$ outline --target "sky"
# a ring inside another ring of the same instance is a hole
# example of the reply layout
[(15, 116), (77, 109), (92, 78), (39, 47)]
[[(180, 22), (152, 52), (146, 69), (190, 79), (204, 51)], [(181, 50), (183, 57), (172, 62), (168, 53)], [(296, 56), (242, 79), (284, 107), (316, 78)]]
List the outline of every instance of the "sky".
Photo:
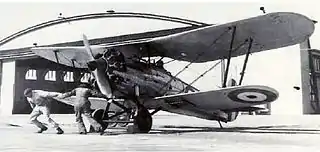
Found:
[[(117, 12), (138, 12), (164, 15), (183, 18), (213, 24), (222, 24), (263, 14), (259, 7), (264, 6), (267, 13), (274, 12), (294, 12), (302, 14), (314, 20), (320, 21), (320, 11), (316, 1), (309, 0), (299, 1), (281, 1), (271, 0), (267, 1), (251, 0), (232, 0), (220, 1), (217, 0), (213, 1), (155, 1), (151, 2), (145, 1), (103, 1), (51, 1), (43, 3), (36, 1), (0, 1), (1, 26), (0, 31), (0, 37), (1, 39), (13, 33), (33, 25), (58, 18), (61, 12), (64, 17), (89, 13), (95, 13), (104, 12), (108, 10), (113, 10)], [(299, 45), (283, 48), (254, 54), (250, 56), (246, 73), (243, 84), (257, 84), (270, 86), (278, 90), (280, 94), (279, 98), (273, 105), (275, 113), (284, 114), (301, 114), (301, 91), (294, 90), (292, 86), (301, 86), (300, 68)], [(30, 46), (35, 42), (39, 45), (56, 43), (68, 41), (81, 40), (81, 35), (86, 34), (89, 38), (96, 38), (149, 31), (184, 26), (180, 24), (175, 24), (167, 22), (142, 19), (99, 19), (97, 20), (91, 20), (67, 23), (47, 28), (21, 37), (5, 45), (0, 46), (0, 50), (11, 48), (16, 48)], [(218, 89), (221, 85), (220, 68), (219, 66), (195, 83), (195, 86), (202, 90)], [(192, 66), (178, 77), (188, 82), (190, 82), (216, 62), (209, 62), (202, 64), (192, 64)], [(231, 72), (230, 76), (238, 80), (240, 78), (239, 74), (242, 67), (243, 57), (239, 57), (232, 60)], [(176, 61), (166, 65), (166, 68), (174, 74), (184, 67), (188, 63)], [(320, 35), (317, 23), (314, 34), (310, 38), (312, 48), (320, 48), (318, 42)], [(288, 111), (288, 104), (290, 107)]]

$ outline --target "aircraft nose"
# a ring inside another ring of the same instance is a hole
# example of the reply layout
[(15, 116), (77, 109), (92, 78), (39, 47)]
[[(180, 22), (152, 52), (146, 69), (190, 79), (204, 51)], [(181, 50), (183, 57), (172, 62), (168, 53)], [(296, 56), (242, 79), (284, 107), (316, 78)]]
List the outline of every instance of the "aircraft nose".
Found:
[(103, 69), (107, 69), (108, 65), (108, 61), (102, 58), (98, 58), (100, 59), (95, 59), (95, 60), (87, 62), (88, 69), (91, 71), (93, 71), (98, 68)]
[(91, 61), (87, 63), (87, 64), (89, 71), (94, 71), (97, 67), (97, 63), (94, 59), (94, 61)]

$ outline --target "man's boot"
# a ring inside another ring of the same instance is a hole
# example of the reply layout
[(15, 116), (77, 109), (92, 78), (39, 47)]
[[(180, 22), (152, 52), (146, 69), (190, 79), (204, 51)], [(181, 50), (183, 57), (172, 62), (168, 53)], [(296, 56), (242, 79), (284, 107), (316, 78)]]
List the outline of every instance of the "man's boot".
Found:
[(59, 127), (55, 130), (57, 130), (57, 134), (63, 134), (65, 132)]
[(87, 132), (85, 128), (79, 128), (79, 134), (85, 134), (83, 135), (87, 134)]
[(39, 128), (41, 129), (36, 132), (38, 133), (42, 133), (42, 132), (47, 130), (48, 128), (44, 126), (41, 128)]
[(83, 122), (79, 122), (78, 125), (79, 134), (87, 134), (87, 132), (85, 126)]

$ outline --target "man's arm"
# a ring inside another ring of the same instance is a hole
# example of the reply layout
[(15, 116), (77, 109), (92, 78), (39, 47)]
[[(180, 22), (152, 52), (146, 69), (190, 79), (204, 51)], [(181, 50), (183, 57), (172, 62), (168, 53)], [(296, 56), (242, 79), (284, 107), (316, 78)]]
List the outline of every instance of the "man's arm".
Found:
[(32, 101), (32, 99), (27, 97), (27, 101), (28, 101), (32, 109), (36, 106), (35, 105)]
[(58, 98), (62, 98), (61, 99), (69, 97), (73, 95), (76, 95), (76, 92), (74, 88), (72, 91), (64, 93), (58, 96)]
[(107, 98), (107, 96), (101, 93), (96, 90), (90, 90), (91, 95), (95, 97), (103, 98)]
[(56, 92), (52, 92), (40, 90), (36, 90), (39, 95), (43, 97), (47, 97), (45, 98), (50, 97), (52, 98), (53, 97), (61, 96), (61, 93)]

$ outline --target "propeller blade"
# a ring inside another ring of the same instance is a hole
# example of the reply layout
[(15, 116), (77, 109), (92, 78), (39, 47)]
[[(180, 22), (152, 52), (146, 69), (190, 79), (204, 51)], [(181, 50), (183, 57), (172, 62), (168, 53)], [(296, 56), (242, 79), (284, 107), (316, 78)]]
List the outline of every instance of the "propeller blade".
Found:
[(90, 46), (89, 42), (86, 35), (83, 34), (83, 42), (86, 50), (89, 56), (89, 58), (91, 61), (95, 59), (94, 58), (91, 47)]
[(109, 79), (106, 75), (105, 73), (105, 69), (104, 64), (105, 60), (101, 58), (96, 60), (97, 62), (97, 68), (93, 71), (92, 72), (96, 80), (98, 86), (101, 92), (102, 93), (108, 97), (109, 98), (113, 98), (112, 91)]
[(106, 66), (106, 64), (105, 64), (107, 61), (101, 58), (97, 59), (94, 59), (91, 47), (87, 38), (86, 35), (83, 35), (83, 42), (86, 50), (89, 56), (90, 61), (87, 63), (95, 61), (95, 68), (92, 68), (91, 71), (95, 78), (99, 88), (101, 92), (109, 98), (112, 98), (112, 91), (110, 83), (108, 78), (105, 74)]

